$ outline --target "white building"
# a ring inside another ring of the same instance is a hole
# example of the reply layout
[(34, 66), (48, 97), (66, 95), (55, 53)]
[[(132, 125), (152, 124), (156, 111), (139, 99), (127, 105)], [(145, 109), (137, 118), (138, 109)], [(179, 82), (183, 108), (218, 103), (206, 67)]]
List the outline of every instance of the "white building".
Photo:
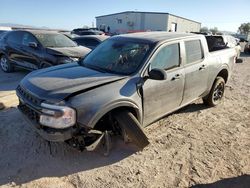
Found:
[(107, 32), (109, 27), (111, 33), (125, 33), (143, 31), (161, 31), (184, 32), (199, 32), (201, 27), (201, 23), (196, 21), (174, 15), (168, 13), (156, 12), (145, 12), (129, 11), (118, 13), (106, 15), (96, 17), (96, 27), (103, 30)]

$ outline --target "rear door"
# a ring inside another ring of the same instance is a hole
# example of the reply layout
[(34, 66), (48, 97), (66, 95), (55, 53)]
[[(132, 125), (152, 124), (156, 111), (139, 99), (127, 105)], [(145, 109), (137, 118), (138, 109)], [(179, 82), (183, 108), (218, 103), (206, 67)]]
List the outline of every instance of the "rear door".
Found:
[(150, 61), (151, 69), (157, 68), (165, 70), (167, 74), (167, 80), (157, 80), (147, 79), (142, 86), (143, 90), (143, 100), (144, 116), (144, 120), (143, 125), (145, 126), (160, 118), (171, 111), (179, 107), (182, 100), (184, 84), (184, 77), (183, 68), (181, 62), (180, 50), (180, 46), (179, 42), (174, 42), (163, 45), (159, 48), (157, 50), (153, 56)]
[(185, 78), (185, 84), (182, 105), (186, 104), (192, 101), (200, 96), (207, 90), (208, 74), (208, 66), (207, 62), (204, 57), (204, 49), (202, 48), (202, 44), (200, 39), (191, 39), (184, 41), (185, 53), (185, 62), (184, 66)]
[(20, 31), (14, 31), (10, 33), (9, 33), (6, 40), (7, 46), (6, 45), (7, 50), (7, 54), (9, 59), (10, 60), (16, 64), (23, 66), (23, 63), (21, 62), (21, 58), (20, 58), (22, 55), (21, 49), (22, 45), (22, 32)]

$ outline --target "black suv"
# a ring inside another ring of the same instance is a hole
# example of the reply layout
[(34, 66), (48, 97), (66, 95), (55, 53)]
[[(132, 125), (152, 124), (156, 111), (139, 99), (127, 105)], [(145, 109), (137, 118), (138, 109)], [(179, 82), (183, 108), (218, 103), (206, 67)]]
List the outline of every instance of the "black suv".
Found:
[(40, 30), (19, 30), (15, 31), (11, 31), (4, 35), (0, 40), (0, 61), (1, 69), (5, 72), (12, 72), (14, 69), (14, 67), (21, 67), (29, 70), (33, 70), (48, 67), (55, 65), (69, 63), (73, 62), (78, 61), (79, 58), (83, 57), (88, 54), (91, 50), (85, 47), (79, 46), (73, 41), (62, 34), (57, 32)]

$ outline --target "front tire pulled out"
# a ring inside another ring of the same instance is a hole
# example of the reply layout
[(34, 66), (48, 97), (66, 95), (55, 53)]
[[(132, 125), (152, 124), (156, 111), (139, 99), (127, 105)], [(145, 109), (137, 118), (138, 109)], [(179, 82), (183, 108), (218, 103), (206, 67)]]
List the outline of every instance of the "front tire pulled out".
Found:
[(140, 124), (136, 118), (131, 112), (125, 110), (123, 111), (115, 112), (114, 117), (121, 127), (121, 128), (125, 130), (126, 133), (135, 145), (136, 145), (141, 149), (142, 149), (148, 145), (149, 143), (147, 136), (144, 133), (140, 126)]

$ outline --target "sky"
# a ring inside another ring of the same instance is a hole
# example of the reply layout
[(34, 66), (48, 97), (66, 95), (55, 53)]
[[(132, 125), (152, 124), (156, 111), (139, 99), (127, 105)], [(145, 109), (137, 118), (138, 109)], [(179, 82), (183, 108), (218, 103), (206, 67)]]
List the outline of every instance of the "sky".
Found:
[(101, 0), (24, 0), (0, 0), (0, 23), (11, 23), (35, 26), (40, 27), (46, 27), (58, 29), (71, 29), (85, 26), (92, 26), (93, 22), (95, 25), (95, 17), (97, 16), (109, 14), (126, 11), (139, 11), (166, 12), (197, 21), (202, 23), (202, 27), (206, 26), (209, 28), (217, 27), (221, 31), (228, 31), (237, 32), (239, 26), (242, 23), (250, 22), (250, 0)]

